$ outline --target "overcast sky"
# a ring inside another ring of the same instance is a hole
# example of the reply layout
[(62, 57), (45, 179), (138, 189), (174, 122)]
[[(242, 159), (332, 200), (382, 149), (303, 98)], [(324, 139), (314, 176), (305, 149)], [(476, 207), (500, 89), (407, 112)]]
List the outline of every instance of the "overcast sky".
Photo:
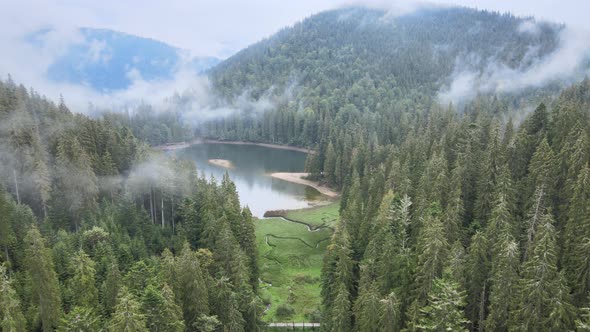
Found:
[[(294, 1), (272, 0), (164, 0), (159, 1), (143, 0), (102, 0), (98, 1), (68, 0), (5, 0), (0, 2), (0, 12), (3, 13), (0, 22), (0, 31), (10, 31), (11, 35), (49, 25), (67, 28), (82, 26), (100, 28), (107, 28), (163, 41), (178, 47), (190, 50), (195, 55), (212, 55), (224, 58), (240, 49), (274, 33), (281, 28), (290, 25), (315, 13), (325, 10), (358, 3), (404, 10), (412, 7), (415, 2), (410, 0), (395, 1), (387, 0), (368, 0), (360, 2), (348, 0), (300, 0)], [(504, 12), (508, 11), (520, 16), (531, 16), (590, 29), (590, 21), (584, 18), (590, 10), (590, 0), (430, 0), (429, 3), (444, 4), (455, 4)]]

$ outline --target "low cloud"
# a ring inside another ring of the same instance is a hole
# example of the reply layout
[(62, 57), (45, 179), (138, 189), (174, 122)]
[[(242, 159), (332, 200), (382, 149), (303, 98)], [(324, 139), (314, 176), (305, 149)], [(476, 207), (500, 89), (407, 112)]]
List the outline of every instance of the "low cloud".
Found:
[[(442, 103), (455, 102), (455, 103), (469, 100), (481, 93), (496, 93), (519, 92), (526, 88), (542, 86), (553, 82), (568, 83), (581, 79), (588, 74), (588, 61), (590, 57), (590, 31), (564, 27), (559, 34), (559, 42), (556, 50), (542, 58), (534, 60), (531, 65), (524, 68), (511, 68), (501, 62), (492, 62), (486, 65), (482, 71), (473, 70), (472, 62), (463, 58), (457, 59), (454, 73), (449, 84), (442, 88), (439, 94), (439, 99)], [(520, 33), (538, 33), (539, 26), (528, 19), (519, 27)], [(530, 50), (529, 55), (534, 54), (534, 50)]]

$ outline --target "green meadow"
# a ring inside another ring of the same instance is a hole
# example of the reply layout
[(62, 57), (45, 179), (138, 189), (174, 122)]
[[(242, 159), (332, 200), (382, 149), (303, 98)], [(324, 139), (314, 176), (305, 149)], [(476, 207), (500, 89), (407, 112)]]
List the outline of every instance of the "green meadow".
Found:
[[(267, 311), (263, 317), (266, 322), (315, 322), (319, 320), (320, 292), (320, 279), (323, 256), (333, 231), (328, 227), (321, 228), (310, 232), (306, 225), (293, 222), (280, 218), (269, 218), (256, 220), (256, 236), (258, 243), (260, 272), (260, 293), (265, 303), (269, 305)], [(332, 226), (338, 220), (338, 212), (339, 202), (335, 202), (328, 205), (306, 209), (290, 211), (286, 214), (287, 218), (307, 223), (313, 226)]]

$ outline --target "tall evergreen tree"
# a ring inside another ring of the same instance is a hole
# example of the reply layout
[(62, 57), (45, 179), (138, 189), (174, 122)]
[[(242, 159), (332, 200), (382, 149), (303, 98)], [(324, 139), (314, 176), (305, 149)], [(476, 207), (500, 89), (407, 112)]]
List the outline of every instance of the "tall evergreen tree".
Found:
[(443, 268), (447, 258), (449, 247), (444, 230), (443, 225), (440, 219), (440, 205), (437, 203), (433, 203), (428, 210), (418, 239), (417, 247), (418, 257), (416, 283), (416, 287), (417, 295), (419, 299), (425, 300), (431, 289), (435, 279), (442, 276)]
[(396, 296), (394, 292), (392, 292), (383, 299), (380, 300), (379, 316), (380, 318), (379, 323), (379, 327), (380, 331), (389, 332), (399, 331), (402, 320), (401, 310), (399, 301)]
[(580, 173), (577, 181), (573, 189), (573, 195), (569, 207), (567, 217), (568, 215), (563, 237), (564, 248), (562, 260), (568, 283), (573, 292), (575, 303), (579, 305), (585, 300), (587, 295), (590, 290), (590, 240), (590, 167), (586, 166)]
[(150, 331), (154, 332), (159, 331), (181, 332), (185, 330), (184, 322), (182, 318), (182, 310), (175, 302), (174, 294), (171, 288), (166, 283), (159, 289), (152, 285), (150, 285), (144, 290), (141, 302), (142, 311), (145, 315), (146, 321), (146, 325)]
[(422, 331), (467, 331), (466, 325), (468, 321), (465, 317), (463, 311), (465, 304), (465, 294), (460, 288), (459, 284), (448, 277), (438, 278), (433, 281), (433, 286), (428, 296), (427, 305), (420, 309), (420, 318), (418, 324), (418, 328)]
[(70, 312), (61, 319), (58, 331), (63, 332), (92, 332), (96, 331), (101, 330), (101, 323), (95, 312), (92, 308), (80, 307), (74, 307)]
[(96, 265), (84, 251), (80, 250), (77, 254), (73, 261), (75, 273), (71, 281), (71, 288), (73, 292), (75, 305), (88, 308), (98, 308), (98, 292), (96, 287), (95, 274), (96, 272), (94, 266)]
[(513, 301), (514, 295), (518, 293), (518, 285), (519, 279), (518, 272), (518, 268), (520, 260), (519, 247), (510, 232), (505, 229), (498, 235), (498, 239), (494, 246), (494, 252), (492, 258), (492, 269), (490, 281), (489, 313), (485, 321), (485, 329), (489, 331), (508, 331), (509, 325), (510, 312), (515, 309)]
[(137, 332), (145, 332), (149, 331), (146, 325), (145, 316), (141, 313), (140, 304), (133, 295), (126, 287), (121, 287), (120, 294), (116, 307), (109, 324), (109, 331), (116, 332), (114, 331)]
[(57, 275), (54, 268), (53, 259), (50, 249), (47, 248), (45, 240), (41, 235), (37, 227), (33, 227), (28, 231), (25, 239), (26, 247), (26, 262), (28, 268), (28, 272), (31, 277), (33, 291), (35, 302), (38, 306), (43, 329), (46, 332), (51, 331), (57, 327), (61, 313), (61, 300)]
[(530, 254), (524, 264), (519, 289), (519, 300), (512, 318), (511, 329), (527, 331), (556, 330), (554, 331), (573, 329), (574, 309), (570, 302), (570, 296), (563, 275), (557, 268), (557, 258), (556, 235), (552, 216), (546, 212), (542, 217), (538, 226), (538, 231), (530, 250)]
[(26, 328), (26, 323), (22, 311), (19, 298), (11, 283), (13, 282), (8, 276), (6, 267), (4, 265), (0, 265), (0, 326), (3, 331), (25, 332)]

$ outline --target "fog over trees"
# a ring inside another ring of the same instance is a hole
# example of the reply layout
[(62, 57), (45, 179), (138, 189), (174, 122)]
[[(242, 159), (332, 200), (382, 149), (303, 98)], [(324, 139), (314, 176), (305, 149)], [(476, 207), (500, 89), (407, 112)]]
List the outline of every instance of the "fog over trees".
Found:
[[(220, 179), (199, 175), (194, 163), (161, 152), (151, 146), (201, 137), (288, 145), (312, 149), (305, 164), (310, 179), (340, 191), (340, 219), (335, 225), (321, 267), (321, 329), (327, 331), (590, 331), (590, 81), (581, 69), (555, 79), (538, 76), (539, 81), (504, 90), (500, 78), (528, 82), (530, 71), (551, 65), (563, 47), (565, 26), (464, 8), (435, 8), (395, 17), (375, 9), (349, 8), (319, 13), (244, 50), (215, 67), (209, 74), (212, 99), (222, 106), (251, 105), (219, 116), (199, 118), (198, 126), (186, 116), (191, 109), (190, 95), (170, 97), (178, 109), (164, 113), (147, 104), (131, 112), (108, 112), (90, 117), (69, 109), (66, 100), (52, 101), (8, 78), (0, 82), (0, 331), (265, 331), (266, 301), (259, 290), (261, 269), (255, 233), (257, 221), (248, 208), (241, 206), (238, 192), (228, 173)], [(468, 71), (471, 95), (457, 87)]]

